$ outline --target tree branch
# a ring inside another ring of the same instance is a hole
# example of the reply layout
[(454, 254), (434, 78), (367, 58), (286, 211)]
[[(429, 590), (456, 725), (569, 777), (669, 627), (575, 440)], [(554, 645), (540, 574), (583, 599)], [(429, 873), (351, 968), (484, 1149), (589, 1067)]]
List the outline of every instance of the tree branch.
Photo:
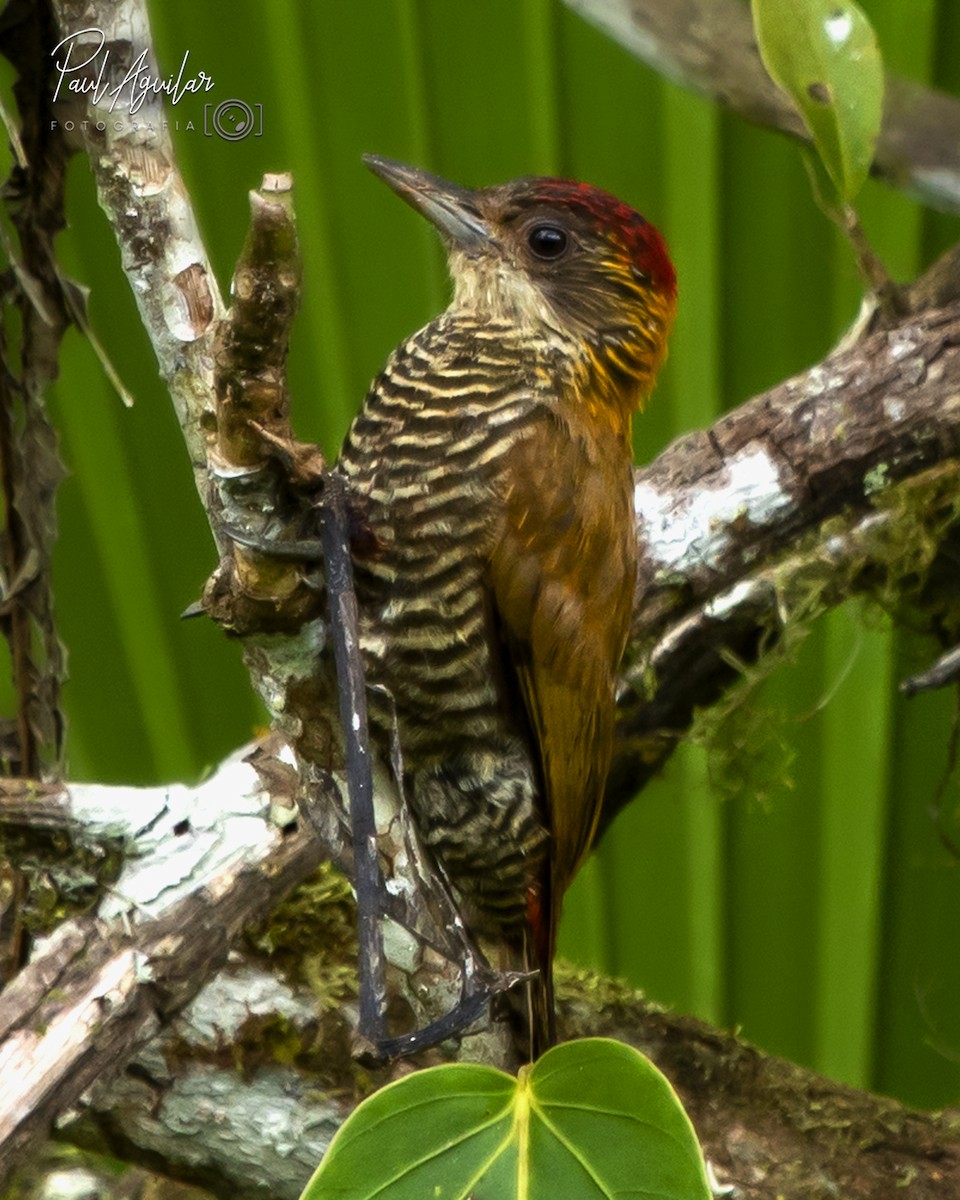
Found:
[[(348, 1056), (349, 1034), (339, 1013), (318, 1009), (316, 994), (276, 977), (246, 955), (235, 959), (122, 1077), (95, 1089), (60, 1133), (72, 1140), (210, 1188), (220, 1197), (254, 1200), (264, 1194), (294, 1200), (346, 1114), (372, 1080), (362, 1078)], [(667, 1013), (628, 989), (581, 973), (560, 978), (560, 1028), (564, 1036), (597, 1035), (622, 1039), (652, 1057), (678, 1088), (720, 1182), (735, 1182), (740, 1200), (774, 1200), (786, 1196), (817, 1200), (852, 1195), (887, 1200), (896, 1184), (910, 1182), (909, 1194), (919, 1200), (938, 1200), (960, 1187), (960, 1124), (955, 1117), (914, 1113), (895, 1102), (845, 1088), (690, 1018)]]
[[(738, 0), (565, 0), (568, 6), (599, 27), (659, 73), (682, 86), (714, 99), (749, 121), (780, 130), (795, 138), (810, 140), (800, 116), (786, 94), (776, 87), (762, 65), (754, 38), (749, 5)], [(906, 190), (936, 208), (960, 212), (960, 100), (911, 81), (887, 75), (883, 125), (876, 151), (873, 172), (889, 185)]]
[[(96, 918), (63, 925), (0, 1001), (0, 1129), (7, 1135), (0, 1170), (22, 1155), (29, 1135), (70, 1109), (56, 1124), (60, 1136), (204, 1186), (224, 1197), (296, 1197), (345, 1115), (368, 1089), (392, 1076), (359, 1069), (350, 1054), (357, 1013), (352, 1003), (354, 942), (336, 939), (322, 898), (305, 911), (293, 901), (254, 939), (236, 943), (239, 926), (263, 920), (280, 894), (315, 866), (322, 852), (310, 838), (282, 833), (264, 819), (269, 809), (293, 813), (280, 757), (257, 770), (235, 756), (200, 788), (138, 789), (87, 787), (48, 792), (33, 806), (16, 787), (0, 801), (0, 819), (6, 826), (25, 822), (125, 845), (126, 864)], [(651, 1055), (677, 1086), (721, 1180), (734, 1179), (744, 1200), (769, 1200), (782, 1195), (854, 1195), (886, 1200), (891, 1180), (909, 1179), (916, 1200), (934, 1200), (960, 1185), (960, 1130), (955, 1119), (913, 1113), (896, 1103), (835, 1085), (695, 1021), (666, 1013), (629, 990), (578, 972), (561, 977), (561, 1033), (617, 1036)], [(338, 948), (319, 972), (310, 962), (331, 940)], [(415, 986), (436, 985), (425, 963)], [(291, 958), (287, 938), (300, 949)]]
[[(132, 119), (128, 103), (112, 106), (109, 92), (98, 100), (93, 88), (83, 96), (64, 93), (54, 107), (61, 126), (73, 119), (82, 131), (82, 143), (91, 160), (99, 202), (116, 232), (123, 266), (176, 411), (200, 490), (204, 491), (209, 428), (214, 421), (213, 356), (215, 333), (225, 310), (175, 157), (159, 96), (148, 89)], [(89, 57), (90, 83), (97, 77), (93, 57), (101, 36), (112, 65), (130, 66), (131, 48), (146, 49), (152, 74), (158, 74), (145, 4), (134, 0), (98, 6), (94, 28), (88, 6), (75, 0), (51, 0), (61, 38), (72, 37), (75, 63)], [(42, 54), (49, 56), (53, 46), (45, 46)]]
[[(94, 917), (83, 917), (60, 926), (0, 997), (0, 1180), (23, 1154), (32, 1136), (48, 1128), (93, 1082), (115, 1073), (136, 1050), (143, 1048), (225, 962), (230, 944), (249, 920), (263, 917), (284, 894), (322, 860), (322, 847), (305, 832), (288, 836), (265, 820), (268, 799), (251, 764), (231, 759), (206, 783), (195, 789), (80, 788), (46, 796), (40, 820), (49, 828), (56, 804), (86, 837), (120, 839), (127, 855), (123, 870)], [(9, 806), (23, 814), (20, 796)]]
[(630, 651), (633, 660), (625, 674), (615, 759), (608, 790), (607, 819), (656, 773), (690, 727), (695, 710), (710, 707), (743, 673), (737, 664), (752, 663), (827, 609), (856, 594), (868, 594), (892, 607), (913, 598), (926, 608), (928, 623), (958, 615), (956, 589), (937, 590), (935, 569), (941, 554), (950, 552), (960, 519), (960, 306), (926, 313), (833, 354), (818, 365), (742, 405), (707, 430), (679, 439), (637, 475), (636, 497), (641, 566)]

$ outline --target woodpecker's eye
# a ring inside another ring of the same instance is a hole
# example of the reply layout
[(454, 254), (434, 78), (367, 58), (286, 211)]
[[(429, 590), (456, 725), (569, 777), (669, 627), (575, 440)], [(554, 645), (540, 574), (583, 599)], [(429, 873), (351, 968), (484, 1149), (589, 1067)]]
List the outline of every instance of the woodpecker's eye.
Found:
[(556, 225), (546, 224), (540, 224), (533, 227), (530, 231), (527, 239), (529, 247), (535, 256), (544, 260), (555, 260), (563, 255), (568, 245), (568, 237), (565, 231)]

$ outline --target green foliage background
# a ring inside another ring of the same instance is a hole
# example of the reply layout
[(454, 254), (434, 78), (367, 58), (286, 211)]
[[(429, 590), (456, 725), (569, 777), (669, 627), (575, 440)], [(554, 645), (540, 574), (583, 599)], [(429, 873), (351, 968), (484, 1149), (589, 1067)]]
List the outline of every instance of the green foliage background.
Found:
[[(664, 379), (638, 429), (638, 454), (647, 460), (672, 438), (823, 356), (855, 313), (860, 291), (850, 255), (814, 205), (797, 149), (781, 138), (746, 125), (658, 77), (555, 0), (366, 0), (364, 4), (165, 0), (152, 11), (163, 71), (205, 69), (217, 82), (208, 99), (262, 103), (263, 136), (233, 143), (203, 135), (203, 98), (188, 97), (168, 112), (185, 174), (224, 290), (243, 237), (249, 190), (267, 170), (293, 170), (305, 267), (305, 294), (291, 361), (297, 431), (334, 451), (373, 374), (394, 344), (444, 305), (446, 285), (441, 255), (428, 228), (360, 166), (362, 151), (378, 151), (475, 185), (529, 173), (558, 173), (588, 179), (626, 197), (666, 231), (681, 280), (681, 313)], [(741, 1030), (762, 1045), (839, 1077), (930, 1106), (960, 1102), (960, 865), (941, 842), (928, 810), (946, 766), (953, 697), (897, 698), (896, 681), (934, 656), (934, 646), (858, 611), (841, 611), (819, 625), (797, 654), (764, 688), (734, 737), (735, 769), (721, 800), (706, 751), (689, 746), (611, 830), (567, 900), (562, 950), (569, 959), (628, 977), (657, 999)], [(83, 161), (74, 162), (69, 183), (70, 229), (59, 242), (68, 271), (92, 288), (92, 321), (137, 403), (124, 411), (82, 338), (69, 334), (53, 405), (71, 475), (62, 488), (56, 582), (61, 630), (71, 652), (69, 763), (74, 777), (140, 782), (196, 777), (261, 723), (234, 646), (203, 621), (181, 622), (177, 616), (198, 594), (215, 560), (173, 417)], [(950, 0), (864, 0), (891, 68), (960, 93), (960, 8)], [(867, 231), (898, 277), (908, 278), (960, 235), (957, 219), (922, 211), (902, 196), (869, 183), (860, 205)], [(947, 814), (956, 829), (956, 786), (947, 793)]]

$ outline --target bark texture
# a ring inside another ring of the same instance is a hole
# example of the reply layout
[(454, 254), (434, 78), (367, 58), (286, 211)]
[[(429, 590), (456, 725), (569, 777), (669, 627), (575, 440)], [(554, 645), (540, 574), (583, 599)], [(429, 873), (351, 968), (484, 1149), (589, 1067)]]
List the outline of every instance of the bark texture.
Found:
[[(682, 86), (712, 98), (751, 122), (777, 129), (795, 138), (809, 140), (803, 122), (788, 96), (773, 83), (762, 64), (753, 33), (750, 6), (740, 0), (565, 0), (569, 7), (603, 30), (654, 69)], [(960, 102), (955, 97), (888, 74), (882, 127), (872, 172), (891, 186), (905, 189), (933, 207), (955, 212), (960, 210)]]

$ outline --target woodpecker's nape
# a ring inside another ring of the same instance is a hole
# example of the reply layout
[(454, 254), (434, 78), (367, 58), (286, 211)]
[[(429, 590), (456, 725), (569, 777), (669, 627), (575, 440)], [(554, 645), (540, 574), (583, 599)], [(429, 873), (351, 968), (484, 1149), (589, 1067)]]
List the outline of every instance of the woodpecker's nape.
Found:
[(636, 573), (630, 424), (663, 360), (676, 303), (676, 278), (663, 239), (654, 227), (627, 205), (598, 188), (573, 181), (535, 177), (472, 191), (406, 165), (368, 155), (369, 167), (436, 226), (446, 243), (455, 295), (446, 311), (396, 349), (375, 381), (346, 439), (339, 466), (364, 501), (372, 535), (353, 548), (374, 734), (388, 749), (395, 714), (403, 757), (406, 794), (422, 840), (453, 887), (468, 927), (505, 969), (540, 971), (527, 996), (527, 1051), (534, 1056), (553, 1041), (552, 960), (561, 901), (595, 834), (612, 749), (616, 677), (628, 633)]

